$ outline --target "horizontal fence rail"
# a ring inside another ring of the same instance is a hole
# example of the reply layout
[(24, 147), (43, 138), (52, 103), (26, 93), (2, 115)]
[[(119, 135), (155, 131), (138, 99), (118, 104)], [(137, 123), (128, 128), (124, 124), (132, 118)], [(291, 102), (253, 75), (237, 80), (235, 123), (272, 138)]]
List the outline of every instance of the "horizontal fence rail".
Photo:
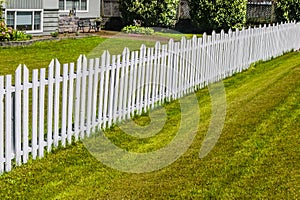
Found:
[(130, 51), (126, 47), (121, 55), (111, 55), (106, 50), (100, 58), (88, 59), (84, 56), (80, 56), (76, 63), (60, 64), (58, 60), (52, 60), (48, 68), (37, 69), (30, 72), (25, 65), (17, 68), (14, 77), (12, 75), (0, 76), (0, 173), (11, 170), (13, 166), (28, 162), (30, 158), (34, 159), (43, 157), (45, 152), (49, 152), (60, 145), (64, 146), (80, 139), (87, 137), (98, 128), (104, 129), (119, 121), (129, 118), (134, 114), (143, 112), (167, 101), (174, 100), (204, 87), (211, 83), (216, 82), (248, 68), (250, 64), (262, 60), (267, 60), (291, 50), (300, 48), (300, 25), (293, 22), (247, 29), (216, 33), (209, 35), (204, 34), (201, 38), (194, 37), (188, 40), (184, 38), (178, 42), (170, 40), (168, 44), (156, 43), (155, 47), (147, 48), (143, 44), (139, 51)]

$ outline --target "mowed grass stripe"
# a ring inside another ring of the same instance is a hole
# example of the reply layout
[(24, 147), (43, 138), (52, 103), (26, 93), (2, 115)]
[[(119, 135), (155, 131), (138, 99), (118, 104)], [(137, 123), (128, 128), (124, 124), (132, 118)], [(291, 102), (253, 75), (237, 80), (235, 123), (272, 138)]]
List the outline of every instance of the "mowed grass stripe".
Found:
[[(207, 131), (211, 116), (210, 109), (211, 104), (208, 88), (196, 92), (201, 112), (198, 133), (193, 143), (187, 152), (173, 164), (161, 170), (155, 172), (142, 174), (129, 174), (108, 168), (89, 155), (81, 142), (64, 149), (60, 149), (40, 160), (15, 168), (12, 172), (4, 174), (0, 178), (1, 191), (0, 198), (9, 197), (31, 199), (85, 199), (89, 198), (98, 199), (207, 199), (211, 198), (230, 199), (236, 198), (295, 199), (300, 198), (300, 157), (299, 126), (300, 114), (300, 53), (292, 52), (268, 62), (263, 62), (253, 66), (249, 70), (234, 76), (223, 81), (225, 86), (227, 99), (227, 113), (225, 125), (219, 141), (211, 152), (203, 159), (198, 158), (199, 151), (204, 137)], [(127, 137), (116, 128), (110, 129), (107, 133), (118, 145), (123, 146), (131, 150), (148, 151), (161, 147), (170, 140), (167, 130), (176, 127), (180, 113), (178, 109), (178, 102), (165, 104), (165, 106), (169, 113), (165, 132), (149, 139), (140, 141)], [(134, 120), (142, 122), (148, 118), (143, 116)], [(123, 137), (118, 139), (118, 135)]]

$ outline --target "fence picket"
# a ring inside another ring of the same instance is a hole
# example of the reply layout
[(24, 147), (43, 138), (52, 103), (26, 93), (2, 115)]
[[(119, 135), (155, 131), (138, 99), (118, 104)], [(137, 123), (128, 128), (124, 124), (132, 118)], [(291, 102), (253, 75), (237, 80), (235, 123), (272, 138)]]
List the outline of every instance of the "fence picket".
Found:
[(75, 140), (76, 142), (79, 138), (80, 128), (80, 109), (81, 101), (80, 103), (81, 97), (81, 88), (82, 70), (82, 56), (81, 54), (77, 60), (76, 71), (76, 83), (75, 100), (75, 105), (74, 122), (74, 130)]
[(148, 48), (147, 55), (146, 75), (145, 86), (145, 101), (144, 112), (146, 112), (148, 108), (149, 109), (151, 102), (151, 95), (150, 97), (152, 83), (150, 82), (152, 73), (151, 67), (152, 61), (151, 63), (152, 57), (153, 48)]
[(14, 157), (12, 154), (13, 152), (13, 146), (12, 139), (13, 141), (12, 134), (12, 90), (12, 86), (11, 81), (12, 83), (12, 79), (11, 75), (6, 75), (5, 84), (6, 93), (5, 100), (5, 171), (11, 171), (11, 166), (12, 168), (11, 161)]
[[(124, 111), (125, 109), (127, 114), (127, 118), (129, 119), (131, 114), (131, 110), (133, 109), (133, 105), (135, 100), (134, 81), (135, 80), (134, 78), (136, 69), (136, 65), (135, 58), (136, 53), (133, 51), (131, 54), (131, 62), (132, 66), (129, 70), (129, 66), (126, 66), (125, 71), (125, 86), (124, 95), (124, 99), (128, 99), (127, 104), (127, 105), (124, 102), (123, 106), (124, 105), (123, 109)], [(127, 87), (129, 84), (129, 89), (127, 93)], [(126, 119), (126, 115), (124, 115), (124, 119)], [(127, 110), (126, 110), (126, 105), (127, 106)], [(129, 57), (128, 60), (129, 62)]]
[(33, 70), (32, 81), (32, 120), (32, 145), (31, 143), (32, 151), (32, 155), (33, 159), (36, 159), (38, 147), (38, 136), (37, 131), (38, 124), (37, 120), (38, 112), (38, 83), (39, 85), (38, 78), (38, 70)]
[[(53, 138), (53, 98), (53, 84), (54, 82), (53, 77), (54, 69), (53, 71), (54, 64), (54, 60), (52, 60), (48, 68), (48, 86), (47, 105), (47, 152), (49, 152), (52, 150)], [(25, 76), (26, 76), (27, 83), (28, 80), (28, 75), (26, 75), (24, 70), (24, 86), (25, 84)], [(24, 103), (25, 105), (29, 103), (27, 101), (26, 104)], [(28, 74), (28, 72), (26, 72), (26, 74)], [(25, 92), (24, 90), (24, 94), (25, 96)], [(26, 118), (24, 115), (24, 119)], [(25, 108), (24, 109), (25, 111)]]
[(23, 66), (19, 65), (15, 73), (15, 92), (14, 101), (15, 99), (14, 106), (14, 125), (13, 123), (14, 129), (14, 134), (15, 142), (14, 140), (15, 152), (15, 158), (17, 166), (20, 166), (22, 161), (21, 158), (21, 140), (22, 136), (21, 131), (21, 114), (22, 108), (21, 110), (22, 102), (21, 95), (22, 91), (22, 87), (21, 83), (22, 79), (22, 67)]
[[(134, 111), (137, 109), (136, 106), (139, 103), (137, 99), (138, 94), (137, 93), (138, 77), (138, 67), (139, 69), (138, 63), (139, 55), (138, 51), (135, 51), (134, 54), (134, 59), (133, 64), (134, 62), (134, 67), (133, 76), (129, 76), (132, 78), (133, 78), (132, 91), (133, 92), (128, 95), (132, 95), (132, 99), (133, 99), (132, 101), (130, 113), (133, 115), (134, 115)], [(130, 118), (130, 115), (129, 116)]]
[(45, 89), (45, 76), (46, 72), (45, 68), (43, 68), (40, 70), (39, 93), (39, 98), (38, 96), (39, 102), (39, 124), (38, 145), (38, 150), (39, 158), (42, 158), (44, 155), (44, 149), (45, 143), (44, 138), (45, 122), (44, 117), (44, 113)]
[(106, 53), (104, 52), (101, 57), (101, 61), (100, 76), (99, 94), (98, 109), (98, 118), (99, 128), (103, 127), (104, 118), (103, 109), (103, 104), (104, 98), (103, 100), (104, 94), (104, 84), (105, 72), (104, 68), (106, 59), (105, 61), (105, 59)]
[(123, 98), (125, 94), (127, 91), (128, 86), (124, 85), (127, 84), (128, 84), (128, 79), (126, 83), (125, 78), (127, 77), (127, 73), (125, 77), (125, 67), (128, 68), (127, 66), (129, 65), (129, 59), (128, 61), (127, 57), (129, 51), (128, 48), (124, 48), (124, 49), (122, 53), (121, 71), (120, 77), (120, 81), (119, 104), (119, 116), (118, 120), (120, 121), (126, 116), (125, 112), (127, 101), (126, 103), (126, 98)]
[(120, 114), (120, 112), (118, 106), (120, 104), (118, 104), (120, 100), (119, 99), (120, 87), (119, 88), (120, 76), (121, 61), (121, 57), (119, 54), (117, 57), (116, 68), (115, 85), (114, 90), (114, 94), (113, 111), (113, 115), (112, 113), (113, 121), (116, 122), (117, 120), (118, 114)]
[(103, 55), (104, 55), (103, 58), (105, 58), (105, 79), (104, 94), (103, 113), (103, 128), (106, 128), (107, 126), (108, 118), (107, 120), (108, 115), (107, 110), (108, 112), (108, 99), (109, 89), (108, 91), (109, 86), (110, 68), (110, 55), (108, 51), (105, 51)]
[(55, 62), (55, 79), (54, 77), (55, 85), (54, 102), (54, 133), (53, 135), (54, 147), (58, 147), (59, 137), (59, 124), (60, 114), (59, 110), (60, 106), (60, 69), (60, 64), (57, 59)]
[(61, 122), (61, 138), (62, 146), (64, 147), (66, 146), (67, 132), (67, 106), (68, 92), (67, 87), (68, 89), (68, 78), (69, 80), (68, 73), (68, 68), (69, 68), (68, 64), (64, 64), (63, 67), (62, 87), (62, 106), (61, 117), (62, 115)]
[(4, 109), (4, 98), (5, 94), (4, 81), (4, 77), (2, 76), (0, 76), (0, 174), (4, 172), (5, 168), (4, 167), (5, 160), (4, 155), (4, 132), (5, 134), (4, 127), (4, 112), (2, 112)]
[(87, 59), (84, 55), (82, 58), (82, 71), (81, 86), (80, 107), (80, 138), (83, 139), (84, 139), (86, 131), (86, 90), (87, 86), (86, 81), (86, 77), (88, 76), (87, 65)]
[[(99, 66), (99, 58), (96, 58), (95, 60), (94, 71), (94, 75), (93, 73), (94, 78), (93, 83), (92, 102), (92, 119), (91, 117), (92, 123), (91, 121), (92, 128), (95, 128), (97, 123), (96, 118), (97, 120), (97, 96), (98, 92), (99, 74), (100, 71)], [(94, 129), (93, 130), (94, 132)]]
[(87, 112), (86, 113), (86, 133), (88, 137), (89, 137), (92, 125), (91, 123), (92, 113), (93, 95), (94, 86), (93, 88), (94, 67), (94, 59), (89, 59), (88, 79), (87, 89), (89, 90), (87, 92), (86, 105), (87, 103), (86, 108)]
[(108, 110), (108, 126), (109, 128), (112, 124), (113, 120), (113, 109), (114, 95), (115, 85), (114, 87), (115, 81), (115, 80), (116, 62), (116, 58), (114, 54), (112, 57), (111, 71), (109, 79), (110, 79), (109, 84), (110, 87), (109, 92)]
[(70, 63), (69, 78), (69, 82), (68, 99), (68, 106), (67, 123), (67, 136), (68, 144), (71, 144), (72, 142), (72, 137), (75, 130), (73, 130), (73, 110), (74, 92), (74, 80), (75, 76), (74, 71), (74, 63)]
[(23, 123), (22, 122), (23, 144), (23, 163), (27, 163), (29, 155), (29, 139), (28, 135), (29, 131), (29, 124), (28, 120), (29, 116), (29, 71), (25, 64), (23, 67), (23, 88), (24, 86), (23, 93), (23, 105), (22, 109), (23, 113), (22, 117)]

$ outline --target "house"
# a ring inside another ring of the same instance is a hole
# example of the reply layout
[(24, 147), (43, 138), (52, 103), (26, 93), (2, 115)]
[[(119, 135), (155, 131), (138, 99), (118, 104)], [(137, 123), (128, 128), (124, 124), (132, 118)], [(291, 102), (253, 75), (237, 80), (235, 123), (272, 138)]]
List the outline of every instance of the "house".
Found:
[(275, 21), (276, 20), (275, 11), (275, 1), (273, 0), (248, 0), (247, 7), (247, 19), (248, 23), (253, 23), (251, 24), (259, 23), (257, 24), (266, 23), (271, 23)]
[(4, 6), (4, 15), (7, 25), (15, 29), (24, 31), (31, 34), (49, 34), (52, 32), (58, 31), (60, 24), (60, 18), (64, 18), (73, 17), (68, 14), (75, 14), (77, 18), (90, 18), (88, 19), (96, 18), (100, 16), (100, 4), (101, 0), (7, 0)]

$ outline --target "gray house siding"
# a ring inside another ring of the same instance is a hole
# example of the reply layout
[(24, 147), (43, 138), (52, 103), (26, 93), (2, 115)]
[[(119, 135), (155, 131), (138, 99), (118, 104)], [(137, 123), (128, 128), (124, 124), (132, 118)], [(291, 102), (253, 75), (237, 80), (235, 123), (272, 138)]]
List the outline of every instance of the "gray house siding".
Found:
[(43, 8), (46, 9), (50, 9), (54, 10), (52, 9), (58, 10), (59, 6), (58, 0), (43, 0)]
[(56, 32), (58, 29), (58, 20), (59, 18), (58, 9), (54, 10), (44, 10), (43, 23), (43, 33), (46, 34), (50, 34), (52, 32)]
[(8, 2), (7, 0), (6, 7), (8, 9), (42, 9), (43, 7), (43, 0), (9, 0)]

